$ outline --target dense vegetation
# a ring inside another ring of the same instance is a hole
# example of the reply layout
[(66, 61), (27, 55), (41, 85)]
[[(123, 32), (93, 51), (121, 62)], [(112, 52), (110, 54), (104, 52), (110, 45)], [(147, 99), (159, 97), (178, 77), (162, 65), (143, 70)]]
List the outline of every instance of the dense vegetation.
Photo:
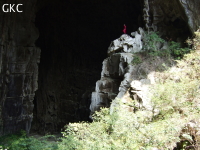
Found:
[[(191, 51), (187, 48), (180, 48), (180, 45), (174, 42), (171, 42), (165, 56), (169, 54), (176, 58), (177, 64), (163, 72), (156, 72), (157, 83), (151, 86), (149, 90), (149, 95), (151, 98), (153, 108), (153, 112), (147, 112), (142, 109), (138, 109), (135, 113), (126, 111), (120, 99), (116, 99), (119, 105), (111, 114), (108, 108), (103, 108), (94, 115), (92, 123), (85, 122), (77, 123), (71, 123), (66, 126), (63, 132), (63, 137), (58, 141), (52, 144), (48, 139), (48, 137), (43, 139), (36, 139), (32, 137), (27, 137), (24, 133), (20, 135), (11, 135), (1, 138), (0, 145), (4, 148), (16, 150), (28, 149), (29, 150), (44, 149), (75, 150), (73, 149), (82, 150), (130, 150), (177, 149), (200, 149), (200, 131), (199, 127), (200, 119), (200, 79), (200, 54), (198, 50), (200, 36), (199, 32), (196, 32), (196, 36), (193, 40), (189, 40), (189, 43), (193, 45), (193, 51)], [(160, 50), (155, 47), (157, 42), (166, 42), (154, 33), (153, 32), (147, 39), (146, 50), (153, 56), (163, 56)], [(140, 60), (136, 59), (136, 63), (140, 63)]]
[(51, 141), (55, 141), (56, 140), (54, 136), (50, 135), (45, 136), (38, 138), (33, 137), (29, 137), (27, 136), (25, 131), (21, 131), (21, 132), (14, 134), (8, 135), (1, 137), (0, 138), (0, 150), (6, 150), (4, 149), (11, 150), (51, 150), (58, 149), (57, 143)]

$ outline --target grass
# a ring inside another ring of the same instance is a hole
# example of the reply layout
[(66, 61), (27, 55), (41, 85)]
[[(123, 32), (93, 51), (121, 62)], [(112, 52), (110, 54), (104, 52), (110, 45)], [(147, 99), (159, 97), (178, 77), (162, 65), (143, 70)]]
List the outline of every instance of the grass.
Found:
[(27, 136), (25, 131), (21, 131), (20, 133), (12, 134), (0, 137), (0, 149), (2, 150), (6, 149), (9, 150), (54, 150), (58, 149), (57, 143), (53, 142), (51, 142), (47, 139), (51, 138), (55, 138), (54, 137), (50, 135), (41, 137), (40, 138), (28, 137)]

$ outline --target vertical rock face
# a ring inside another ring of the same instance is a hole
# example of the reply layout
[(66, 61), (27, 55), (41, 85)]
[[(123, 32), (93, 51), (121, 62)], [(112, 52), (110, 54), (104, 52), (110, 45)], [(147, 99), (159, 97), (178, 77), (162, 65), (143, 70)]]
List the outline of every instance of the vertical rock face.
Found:
[(4, 0), (0, 2), (0, 6), (6, 3), (15, 4), (23, 3), (23, 12), (21, 13), (16, 12), (8, 13), (0, 12), (0, 29), (1, 34), (0, 41), (0, 135), (11, 133), (23, 129), (29, 132), (31, 123), (33, 116), (33, 101), (35, 93), (38, 87), (37, 83), (38, 77), (38, 64), (40, 60), (40, 49), (35, 46), (35, 42), (39, 35), (37, 30), (34, 25), (35, 10), (35, 6), (36, 0), (21, 1), (19, 0), (13, 1), (15, 0), (6, 1)]
[(190, 29), (193, 33), (199, 28), (200, 22), (199, 13), (200, 15), (200, 1), (198, 0), (178, 0), (183, 8), (186, 15), (188, 25)]
[[(112, 101), (113, 100), (117, 97), (118, 98), (122, 98), (128, 90), (130, 86), (131, 81), (135, 78), (133, 73), (135, 69), (135, 68), (132, 64), (133, 57), (133, 53), (140, 52), (142, 49), (142, 42), (143, 32), (142, 28), (139, 28), (139, 31), (134, 32), (131, 34), (135, 37), (133, 38), (125, 34), (123, 34), (120, 38), (113, 41), (108, 49), (108, 53), (109, 57), (104, 60), (101, 74), (101, 78), (100, 80), (96, 82), (96, 87), (95, 92), (92, 93), (91, 102), (90, 108), (91, 112), (90, 118), (92, 118), (92, 114), (96, 111), (100, 110), (101, 107), (109, 107)], [(126, 102), (123, 103), (127, 103), (127, 100)]]

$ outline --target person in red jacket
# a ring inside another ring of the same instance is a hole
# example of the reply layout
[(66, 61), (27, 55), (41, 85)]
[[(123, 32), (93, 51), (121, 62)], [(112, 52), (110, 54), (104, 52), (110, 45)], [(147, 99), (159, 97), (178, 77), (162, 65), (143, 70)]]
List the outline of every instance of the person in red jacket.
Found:
[(124, 23), (124, 26), (123, 33), (126, 34), (126, 25)]

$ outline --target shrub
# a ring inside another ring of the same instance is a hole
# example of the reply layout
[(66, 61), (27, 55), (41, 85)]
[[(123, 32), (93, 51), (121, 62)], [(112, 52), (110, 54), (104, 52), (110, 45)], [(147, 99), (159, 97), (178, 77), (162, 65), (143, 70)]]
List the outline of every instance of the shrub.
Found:
[(151, 55), (153, 56), (157, 56), (160, 55), (159, 48), (160, 48), (160, 44), (162, 44), (166, 41), (163, 39), (158, 35), (160, 33), (151, 31), (147, 33), (146, 31), (144, 35), (144, 41), (143, 39), (144, 44), (144, 46), (143, 44), (145, 50)]
[(57, 144), (49, 142), (48, 139), (49, 137), (53, 137), (51, 136), (45, 136), (37, 139), (33, 137), (27, 137), (25, 131), (21, 131), (21, 132), (17, 134), (13, 134), (1, 137), (0, 138), (0, 144), (2, 147), (2, 149), (15, 150), (37, 150), (41, 149), (42, 150), (54, 150), (58, 149)]
[(176, 59), (182, 59), (184, 55), (190, 52), (192, 50), (188, 48), (187, 47), (183, 48), (182, 49), (180, 44), (181, 43), (179, 43), (172, 41), (170, 42), (169, 43), (169, 48), (171, 52), (171, 55)]
[[(156, 56), (169, 57), (170, 55), (172, 56), (176, 59), (182, 59), (185, 53), (186, 54), (188, 53), (192, 50), (187, 47), (183, 48), (181, 48), (181, 44), (177, 42), (172, 41), (168, 42), (163, 39), (160, 37), (158, 32), (156, 32), (150, 31), (149, 33), (145, 33), (144, 38), (144, 49), (152, 56)], [(162, 47), (163, 43), (168, 43), (169, 48), (167, 49), (159, 49)], [(191, 41), (187, 43), (195, 43), (193, 42), (197, 40), (189, 40)], [(196, 43), (198, 43), (197, 41)]]
[(133, 60), (131, 62), (132, 65), (136, 65), (142, 63), (142, 61), (140, 57), (136, 55), (133, 55)]
[(155, 121), (151, 122), (146, 118), (142, 110), (137, 111), (136, 113), (128, 112), (122, 107), (110, 115), (109, 113), (105, 114), (104, 111), (109, 112), (108, 108), (104, 108), (97, 114), (101, 119), (95, 119), (93, 123), (79, 123), (69, 124), (69, 125), (63, 134), (65, 136), (59, 144), (59, 149), (66, 149), (89, 150), (106, 150), (113, 149), (117, 150), (126, 149), (151, 149), (156, 147), (160, 149), (171, 149), (176, 146), (176, 143), (180, 141), (179, 135), (187, 120), (182, 119), (182, 116), (178, 113), (172, 113), (170, 116), (161, 118)]
[[(154, 105), (154, 109), (159, 109), (159, 114), (153, 118), (154, 122), (158, 121), (162, 119), (165, 120), (169, 120), (169, 118), (177, 118), (177, 124), (173, 123), (173, 127), (184, 125), (179, 130), (180, 137), (181, 141), (179, 147), (187, 149), (187, 147), (192, 147), (197, 149), (200, 142), (200, 136), (195, 133), (195, 128), (190, 128), (183, 132), (183, 129), (186, 128), (186, 124), (192, 120), (198, 120), (200, 119), (199, 115), (200, 111), (199, 101), (200, 97), (200, 91), (199, 87), (200, 83), (199, 79), (200, 77), (200, 54), (197, 52), (192, 52), (192, 53), (185, 55), (182, 60), (176, 61), (178, 62), (177, 67), (172, 69), (166, 73), (169, 75), (167, 79), (162, 79), (166, 81), (161, 81), (161, 83), (156, 85), (153, 89), (153, 94), (152, 101)], [(189, 137), (196, 137), (188, 141)]]

